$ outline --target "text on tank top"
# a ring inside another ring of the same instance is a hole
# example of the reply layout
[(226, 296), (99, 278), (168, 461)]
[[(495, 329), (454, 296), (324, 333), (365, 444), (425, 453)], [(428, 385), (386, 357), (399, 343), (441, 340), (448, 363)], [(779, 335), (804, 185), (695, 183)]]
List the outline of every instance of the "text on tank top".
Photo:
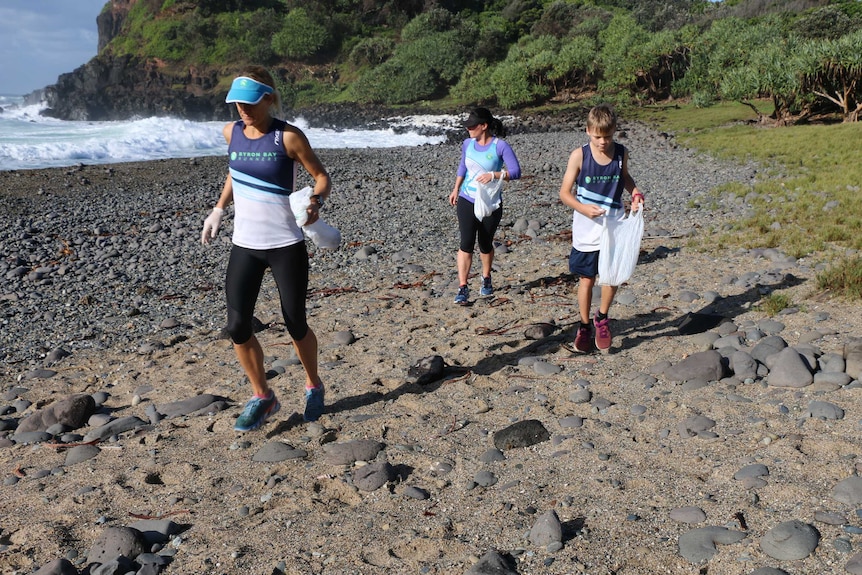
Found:
[(577, 179), (577, 197), (580, 202), (598, 205), (608, 208), (621, 208), (624, 183), (622, 176), (622, 171), (625, 149), (623, 145), (616, 142), (612, 161), (605, 165), (598, 164), (591, 153), (590, 145), (586, 144), (582, 147), (583, 155), (582, 166)]
[(303, 240), (302, 231), (296, 223), (288, 197), (294, 190), (297, 166), (295, 161), (286, 154), (283, 143), (283, 134), (286, 123), (274, 118), (265, 135), (255, 139), (248, 138), (243, 131), (243, 124), (240, 120), (234, 124), (229, 147), (229, 169), (232, 181), (235, 211), (233, 244), (252, 249), (269, 249), (291, 245)]

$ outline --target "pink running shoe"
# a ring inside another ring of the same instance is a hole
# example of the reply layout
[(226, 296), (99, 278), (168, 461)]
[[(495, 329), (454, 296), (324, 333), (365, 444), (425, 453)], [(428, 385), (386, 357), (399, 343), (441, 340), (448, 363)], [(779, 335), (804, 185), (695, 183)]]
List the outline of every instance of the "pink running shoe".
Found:
[(610, 349), (612, 342), (612, 336), (609, 324), (609, 317), (599, 321), (598, 312), (594, 317), (594, 325), (596, 330), (595, 337), (595, 344), (598, 349), (602, 351), (606, 351)]
[(578, 329), (574, 345), (576, 350), (585, 353), (589, 353), (592, 349), (592, 329), (588, 326), (580, 326)]

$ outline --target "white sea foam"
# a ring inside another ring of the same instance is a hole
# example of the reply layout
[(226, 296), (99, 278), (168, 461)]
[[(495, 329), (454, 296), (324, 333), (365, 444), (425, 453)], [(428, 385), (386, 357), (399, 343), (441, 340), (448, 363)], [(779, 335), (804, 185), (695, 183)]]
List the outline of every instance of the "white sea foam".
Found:
[[(226, 154), (226, 145), (222, 135), (223, 122), (195, 122), (173, 118), (147, 118), (118, 122), (96, 122), (62, 121), (40, 115), (43, 105), (23, 106), (21, 97), (0, 95), (0, 170), (29, 169), (70, 166), (78, 164), (103, 164), (171, 158), (201, 157)], [(408, 130), (333, 130), (309, 127), (302, 117), (292, 121), (305, 132), (312, 146), (317, 149), (334, 148), (409, 147), (443, 142), (443, 136), (427, 136), (408, 129), (412, 126), (420, 127), (451, 125), (453, 118), (446, 116), (406, 118), (399, 125), (406, 126)]]

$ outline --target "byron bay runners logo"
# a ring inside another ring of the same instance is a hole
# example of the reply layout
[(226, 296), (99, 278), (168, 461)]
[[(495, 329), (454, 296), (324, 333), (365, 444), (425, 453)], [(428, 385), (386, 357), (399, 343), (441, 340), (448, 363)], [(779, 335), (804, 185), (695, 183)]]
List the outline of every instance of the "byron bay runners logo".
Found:
[(278, 161), (278, 155), (276, 151), (264, 152), (251, 152), (235, 151), (230, 153), (230, 159), (233, 161)]
[(620, 177), (617, 173), (612, 175), (585, 176), (584, 175), (584, 180), (586, 184), (595, 183), (601, 183), (614, 182), (619, 181)]

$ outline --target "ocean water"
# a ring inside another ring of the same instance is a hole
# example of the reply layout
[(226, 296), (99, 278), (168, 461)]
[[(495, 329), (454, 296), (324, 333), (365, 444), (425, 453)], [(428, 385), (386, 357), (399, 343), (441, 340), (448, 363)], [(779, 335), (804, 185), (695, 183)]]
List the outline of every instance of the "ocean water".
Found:
[[(173, 118), (147, 118), (115, 122), (86, 122), (57, 120), (39, 115), (41, 105), (24, 106), (22, 96), (0, 96), (0, 171), (70, 166), (80, 164), (92, 165), (171, 158), (185, 158), (220, 155), (226, 155), (227, 146), (222, 135), (223, 122), (195, 122)], [(285, 118), (303, 130), (314, 149), (341, 148), (408, 147), (442, 142), (445, 137), (423, 135), (409, 128), (416, 126), (454, 126), (458, 119), (446, 116), (401, 117), (392, 123), (399, 129), (373, 130), (330, 130), (311, 127), (301, 118)]]

